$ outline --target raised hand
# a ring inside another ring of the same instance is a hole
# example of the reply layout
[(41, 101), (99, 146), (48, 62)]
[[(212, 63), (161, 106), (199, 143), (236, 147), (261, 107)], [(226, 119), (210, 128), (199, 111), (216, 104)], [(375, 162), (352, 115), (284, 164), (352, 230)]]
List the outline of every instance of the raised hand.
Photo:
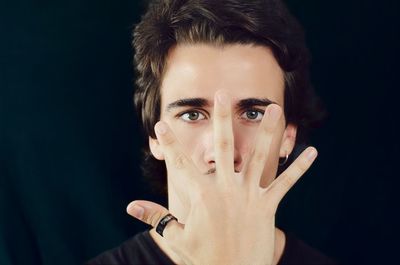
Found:
[[(169, 222), (163, 232), (163, 236), (171, 249), (185, 264), (272, 264), (275, 245), (275, 214), (278, 206), (283, 197), (311, 165), (317, 154), (315, 148), (309, 147), (277, 178), (267, 188), (262, 188), (259, 184), (267, 159), (270, 154), (270, 146), (276, 130), (277, 123), (282, 117), (282, 110), (278, 105), (272, 104), (267, 107), (251, 152), (242, 171), (235, 174), (233, 158), (234, 148), (232, 125), (231, 103), (229, 96), (220, 91), (214, 97), (214, 137), (216, 173), (207, 175), (198, 170), (191, 159), (186, 155), (172, 131), (165, 122), (158, 122), (155, 128), (158, 139), (162, 147), (166, 163), (169, 180), (176, 190), (181, 201), (185, 202), (189, 213), (184, 225), (174, 220)], [(167, 209), (155, 203), (144, 201), (132, 201), (128, 207), (128, 213), (148, 224), (157, 227), (161, 219), (168, 213)]]

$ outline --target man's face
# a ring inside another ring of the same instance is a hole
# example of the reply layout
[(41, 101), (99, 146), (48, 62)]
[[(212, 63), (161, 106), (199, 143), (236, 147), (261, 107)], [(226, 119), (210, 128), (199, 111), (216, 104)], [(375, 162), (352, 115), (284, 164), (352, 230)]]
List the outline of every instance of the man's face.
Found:
[[(213, 113), (214, 95), (218, 90), (222, 90), (231, 97), (232, 109), (232, 127), (234, 138), (234, 166), (236, 172), (240, 172), (248, 158), (256, 136), (258, 127), (263, 116), (264, 110), (270, 101), (284, 108), (284, 80), (283, 73), (269, 48), (260, 46), (242, 45), (231, 45), (220, 48), (205, 44), (196, 44), (194, 45), (179, 45), (171, 49), (167, 58), (167, 63), (161, 86), (161, 119), (167, 123), (183, 146), (185, 152), (193, 161), (200, 171), (205, 174), (212, 174), (215, 167), (215, 161), (213, 131)], [(260, 185), (265, 187), (272, 182), (275, 177), (279, 159), (292, 151), (295, 142), (296, 132), (296, 126), (289, 124), (286, 128), (283, 114), (278, 124), (277, 130), (270, 148), (270, 154), (264, 170)], [(149, 138), (152, 153), (159, 160), (165, 159), (157, 140)]]

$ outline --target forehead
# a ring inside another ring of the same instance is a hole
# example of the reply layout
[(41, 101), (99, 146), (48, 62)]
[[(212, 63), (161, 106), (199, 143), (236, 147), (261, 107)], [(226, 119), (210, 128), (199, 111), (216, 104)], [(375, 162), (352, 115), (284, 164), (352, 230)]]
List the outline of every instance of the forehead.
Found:
[(161, 95), (162, 107), (173, 101), (183, 98), (201, 97), (212, 101), (215, 92), (220, 89), (228, 91), (234, 101), (246, 98), (267, 98), (283, 106), (284, 79), (282, 71), (274, 57), (272, 52), (268, 47), (236, 44), (218, 47), (207, 44), (200, 44), (186, 45), (177, 45), (171, 49), (167, 57), (166, 66), (161, 86)]

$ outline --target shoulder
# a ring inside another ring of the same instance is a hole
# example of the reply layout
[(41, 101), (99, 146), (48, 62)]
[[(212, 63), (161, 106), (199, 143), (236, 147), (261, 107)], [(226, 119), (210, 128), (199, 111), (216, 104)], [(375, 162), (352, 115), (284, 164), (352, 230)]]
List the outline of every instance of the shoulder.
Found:
[(144, 231), (127, 240), (117, 247), (111, 249), (104, 252), (92, 259), (87, 262), (86, 261), (86, 265), (101, 265), (144, 264), (173, 264), (171, 260), (167, 257), (157, 245), (154, 241), (149, 234), (149, 231)]
[(292, 265), (297, 264), (301, 265), (305, 264), (309, 265), (313, 264), (318, 265), (316, 264), (323, 265), (339, 265), (336, 261), (330, 258), (316, 249), (310, 246), (298, 238), (293, 234), (289, 232), (285, 232), (286, 238), (286, 242), (283, 253), (278, 265)]

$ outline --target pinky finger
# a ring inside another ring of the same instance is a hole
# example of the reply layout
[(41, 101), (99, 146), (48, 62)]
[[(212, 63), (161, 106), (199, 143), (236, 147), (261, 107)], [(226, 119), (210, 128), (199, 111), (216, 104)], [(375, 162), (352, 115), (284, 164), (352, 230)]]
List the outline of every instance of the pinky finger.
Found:
[(178, 222), (178, 220), (169, 218), (168, 219), (164, 218), (170, 213), (166, 208), (158, 204), (148, 201), (137, 200), (130, 203), (127, 207), (127, 213), (145, 223), (150, 225), (158, 230), (161, 228), (161, 233), (158, 233), (169, 241), (176, 241), (180, 236), (183, 230), (184, 225)]
[(270, 201), (275, 202), (272, 204), (277, 207), (280, 202), (286, 194), (309, 168), (311, 166), (318, 154), (316, 149), (313, 147), (309, 147), (305, 150), (304, 150), (298, 158), (282, 173), (277, 177), (265, 191)]

